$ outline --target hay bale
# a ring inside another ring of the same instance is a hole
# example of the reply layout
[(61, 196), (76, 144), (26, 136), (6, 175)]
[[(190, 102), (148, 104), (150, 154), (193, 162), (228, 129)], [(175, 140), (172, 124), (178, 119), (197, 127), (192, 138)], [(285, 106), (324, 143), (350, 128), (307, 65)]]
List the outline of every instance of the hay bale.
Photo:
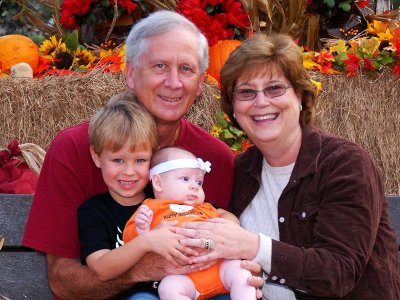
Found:
[(0, 100), (2, 109), (0, 113), (1, 131), (2, 132), (0, 145), (6, 146), (10, 140), (17, 138), (22, 143), (28, 142), (37, 144), (46, 150), (55, 134), (62, 129), (87, 119), (112, 95), (121, 91), (126, 87), (121, 74), (108, 74), (100, 72), (93, 72), (83, 76), (52, 76), (34, 80), (11, 78), (0, 78)]
[(392, 72), (385, 72), (375, 79), (371, 79), (361, 74), (355, 77), (333, 76), (318, 74), (311, 74), (314, 79), (322, 82), (322, 92), (317, 103), (317, 122), (318, 126), (357, 143), (370, 153), (379, 169), (383, 178), (387, 194), (400, 194), (400, 148), (398, 143), (400, 135), (400, 81), (394, 78)]
[[(0, 104), (3, 109), (0, 112), (1, 135), (0, 140), (0, 148), (5, 148), (11, 140), (17, 139), (22, 143), (34, 143), (47, 150), (51, 141), (60, 130), (88, 119), (99, 108), (112, 96), (127, 89), (123, 73), (106, 73), (99, 71), (94, 71), (81, 76), (68, 75), (64, 76), (51, 76), (33, 80), (10, 78), (0, 78)], [(215, 99), (219, 94), (218, 88), (210, 84), (204, 84), (204, 94), (197, 99), (195, 104), (188, 113), (188, 118), (208, 131), (215, 122), (215, 115), (219, 108), (219, 103)]]
[[(32, 80), (10, 78), (0, 78), (0, 125), (1, 129), (0, 148), (5, 148), (10, 140), (17, 138), (22, 143), (34, 143), (46, 149), (56, 134), (62, 129), (87, 119), (113, 95), (127, 89), (123, 74), (104, 73), (100, 71), (95, 71), (82, 76), (55, 76)], [(372, 155), (384, 179), (387, 194), (400, 194), (400, 148), (396, 143), (400, 136), (400, 112), (398, 108), (400, 96), (400, 81), (395, 79), (391, 73), (386, 72), (374, 80), (361, 75), (351, 78), (343, 76), (323, 75), (319, 73), (311, 73), (313, 79), (322, 82), (323, 90), (317, 104), (317, 125), (338, 135), (358, 143)], [(215, 114), (220, 110), (218, 101), (219, 91), (214, 85), (205, 84), (203, 96), (198, 99), (186, 117), (208, 131), (215, 122)]]

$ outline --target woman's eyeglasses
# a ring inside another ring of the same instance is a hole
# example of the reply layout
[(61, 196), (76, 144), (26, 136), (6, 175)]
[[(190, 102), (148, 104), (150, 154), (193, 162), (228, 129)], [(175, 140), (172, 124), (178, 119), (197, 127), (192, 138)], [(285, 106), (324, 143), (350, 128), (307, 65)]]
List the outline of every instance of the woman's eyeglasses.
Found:
[(262, 92), (266, 98), (273, 98), (281, 96), (285, 93), (287, 89), (292, 87), (292, 85), (286, 86), (282, 84), (275, 84), (273, 85), (267, 86), (267, 87), (260, 91), (251, 89), (240, 89), (236, 90), (233, 94), (235, 99), (241, 101), (250, 101), (255, 99), (257, 95), (257, 93)]

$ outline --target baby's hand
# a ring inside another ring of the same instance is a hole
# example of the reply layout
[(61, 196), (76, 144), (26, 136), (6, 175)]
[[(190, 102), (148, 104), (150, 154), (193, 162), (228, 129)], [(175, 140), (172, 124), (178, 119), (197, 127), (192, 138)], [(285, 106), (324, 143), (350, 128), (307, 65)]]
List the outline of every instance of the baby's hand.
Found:
[(138, 210), (138, 213), (135, 219), (135, 223), (138, 230), (143, 231), (148, 231), (150, 227), (150, 225), (152, 221), (153, 216), (153, 212), (149, 207), (145, 205), (141, 205)]

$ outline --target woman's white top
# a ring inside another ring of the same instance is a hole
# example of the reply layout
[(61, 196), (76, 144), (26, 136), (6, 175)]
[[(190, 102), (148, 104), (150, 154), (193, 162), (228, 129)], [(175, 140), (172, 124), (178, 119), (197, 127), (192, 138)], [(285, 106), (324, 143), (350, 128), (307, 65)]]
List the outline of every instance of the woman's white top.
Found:
[[(271, 267), (272, 245), (271, 239), (279, 240), (278, 213), (278, 203), (281, 193), (288, 183), (295, 163), (282, 167), (271, 167), (264, 158), (261, 179), (261, 185), (259, 190), (249, 205), (245, 210), (240, 217), (240, 222), (242, 227), (252, 232), (260, 234), (260, 248), (254, 261), (260, 263), (265, 273), (270, 273)], [(265, 283), (262, 289), (263, 299), (274, 300), (295, 300), (296, 298), (292, 290), (285, 286), (272, 283)]]

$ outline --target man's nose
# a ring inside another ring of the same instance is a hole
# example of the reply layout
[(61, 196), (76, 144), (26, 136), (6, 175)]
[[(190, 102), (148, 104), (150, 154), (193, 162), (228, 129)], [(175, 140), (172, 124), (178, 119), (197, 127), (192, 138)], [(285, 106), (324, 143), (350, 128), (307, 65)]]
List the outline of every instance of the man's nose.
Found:
[(170, 72), (168, 72), (167, 77), (165, 80), (165, 83), (168, 87), (173, 88), (178, 88), (182, 87), (182, 81), (181, 81), (178, 69), (174, 68), (171, 68)]

